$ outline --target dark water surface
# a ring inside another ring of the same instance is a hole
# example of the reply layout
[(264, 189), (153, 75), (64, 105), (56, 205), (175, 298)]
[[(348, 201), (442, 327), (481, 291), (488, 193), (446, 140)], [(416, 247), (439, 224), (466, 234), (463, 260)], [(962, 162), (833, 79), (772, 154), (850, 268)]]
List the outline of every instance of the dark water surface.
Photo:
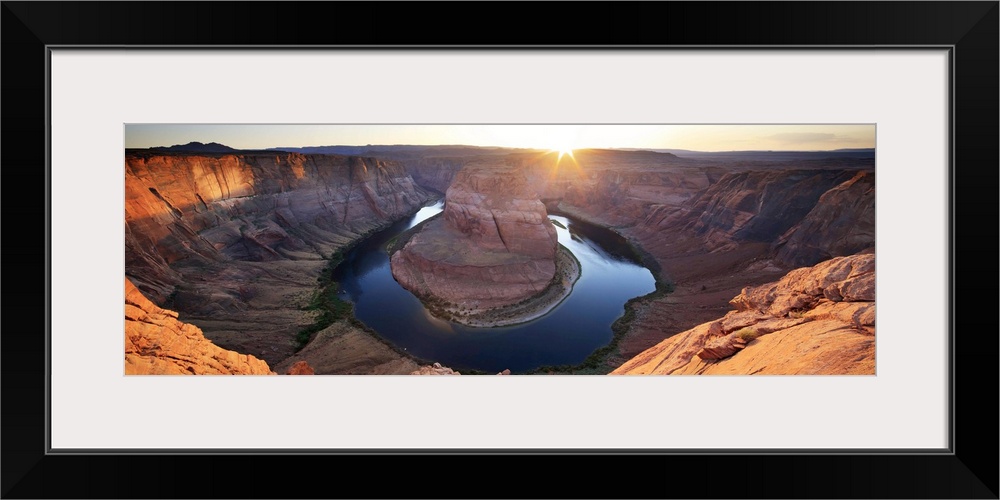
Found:
[(612, 338), (611, 324), (624, 313), (625, 301), (652, 292), (655, 286), (651, 272), (640, 265), (626, 242), (617, 234), (604, 228), (562, 216), (550, 215), (549, 219), (559, 221), (568, 230), (556, 226), (559, 242), (570, 250), (581, 263), (582, 273), (570, 296), (546, 315), (526, 323), (504, 327), (474, 328), (435, 318), (429, 314), (417, 298), (398, 284), (392, 277), (385, 245), (392, 238), (442, 211), (444, 202), (438, 202), (370, 237), (356, 246), (334, 272), (334, 279), (341, 283), (342, 298), (354, 302), (356, 317), (377, 331), (384, 338), (416, 356), (458, 370), (471, 368), (491, 372), (509, 369), (516, 373), (544, 365), (577, 364), (595, 350), (607, 344)]

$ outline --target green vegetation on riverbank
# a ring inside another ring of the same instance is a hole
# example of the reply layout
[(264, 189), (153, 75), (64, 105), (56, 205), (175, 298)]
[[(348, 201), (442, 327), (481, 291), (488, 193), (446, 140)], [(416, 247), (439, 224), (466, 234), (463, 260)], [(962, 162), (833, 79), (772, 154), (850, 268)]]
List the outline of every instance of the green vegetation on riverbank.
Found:
[(312, 338), (316, 333), (328, 327), (338, 320), (353, 318), (353, 305), (339, 298), (340, 287), (338, 282), (333, 280), (333, 272), (343, 261), (346, 254), (359, 242), (374, 232), (370, 230), (356, 238), (349, 244), (330, 255), (317, 280), (320, 287), (314, 292), (310, 302), (302, 309), (319, 312), (313, 324), (306, 326), (298, 332), (295, 338), (298, 345), (296, 351), (301, 350)]
[[(381, 337), (375, 330), (356, 318), (354, 311), (353, 304), (340, 298), (340, 283), (333, 279), (334, 270), (341, 265), (349, 252), (364, 240), (400, 220), (413, 215), (423, 207), (418, 207), (403, 218), (386, 222), (364, 232), (330, 255), (317, 280), (319, 286), (308, 304), (302, 309), (319, 312), (314, 323), (303, 328), (296, 334), (297, 351), (301, 351), (314, 337), (319, 332), (339, 321), (345, 321), (355, 328), (363, 331), (404, 358), (409, 359), (421, 366), (433, 364), (433, 361), (421, 358), (410, 353)], [(451, 368), (465, 375), (493, 375), (484, 371), (453, 366)], [(412, 229), (404, 233), (409, 239), (426, 220)], [(390, 241), (387, 247), (401, 238), (397, 237)], [(400, 246), (406, 243), (405, 239)]]
[(334, 270), (341, 264), (348, 253), (361, 242), (378, 232), (383, 230), (399, 220), (412, 216), (423, 207), (421, 205), (400, 219), (387, 221), (363, 232), (328, 257), (326, 263), (317, 280), (319, 286), (308, 304), (301, 309), (311, 311), (317, 311), (318, 315), (313, 323), (303, 328), (296, 334), (295, 339), (297, 346), (296, 351), (300, 351), (304, 346), (310, 342), (316, 333), (328, 327), (337, 321), (346, 320), (356, 327), (368, 333), (391, 348), (400, 355), (412, 359), (416, 362), (427, 364), (426, 360), (419, 359), (400, 349), (383, 339), (374, 331), (355, 317), (352, 303), (339, 298), (341, 284), (333, 279)]

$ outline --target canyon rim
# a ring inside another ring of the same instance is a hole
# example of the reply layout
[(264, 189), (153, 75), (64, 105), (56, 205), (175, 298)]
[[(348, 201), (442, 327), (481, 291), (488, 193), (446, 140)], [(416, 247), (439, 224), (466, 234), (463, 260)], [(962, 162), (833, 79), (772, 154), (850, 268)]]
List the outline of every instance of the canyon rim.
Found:
[(653, 125), (625, 128), (612, 125), (315, 125), (308, 144), (284, 125), (126, 125), (125, 129), (125, 374), (332, 375), (875, 375), (875, 125)]

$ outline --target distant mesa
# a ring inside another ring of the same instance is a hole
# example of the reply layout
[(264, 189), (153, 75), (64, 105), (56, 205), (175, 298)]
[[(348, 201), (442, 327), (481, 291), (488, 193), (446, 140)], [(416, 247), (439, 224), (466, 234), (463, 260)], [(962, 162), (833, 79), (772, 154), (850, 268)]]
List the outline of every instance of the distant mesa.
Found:
[(840, 159), (857, 159), (861, 158), (874, 159), (875, 155), (875, 148), (844, 148), (846, 149), (806, 151), (749, 150), (717, 151), (713, 152), (678, 149), (652, 149), (651, 151), (674, 154), (679, 157), (704, 160), (743, 161), (782, 161), (780, 162)]
[(513, 169), (467, 167), (459, 172), (446, 194), (446, 206), (442, 217), (431, 220), (410, 237), (406, 245), (391, 257), (391, 272), (399, 283), (432, 306), (439, 305), (461, 316), (463, 312), (475, 313), (518, 303), (545, 291), (552, 283), (557, 270), (558, 239), (554, 226), (548, 221), (546, 209), (524, 176)]
[(232, 153), (241, 151), (222, 144), (214, 142), (207, 143), (195, 142), (191, 142), (181, 145), (175, 145), (167, 147), (162, 146), (149, 148), (154, 151), (175, 152), (206, 153)]

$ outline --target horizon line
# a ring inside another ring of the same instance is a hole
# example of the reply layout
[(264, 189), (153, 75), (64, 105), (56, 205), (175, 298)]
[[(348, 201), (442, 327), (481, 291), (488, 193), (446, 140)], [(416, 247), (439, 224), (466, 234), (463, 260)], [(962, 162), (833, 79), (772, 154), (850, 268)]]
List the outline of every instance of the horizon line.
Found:
[[(353, 147), (422, 147), (426, 148), (443, 147), (460, 147), (486, 149), (528, 150), (537, 151), (553, 151), (548, 148), (508, 146), (480, 145), (455, 143), (451, 144), (409, 144), (405, 143), (385, 144), (339, 144), (296, 146), (276, 146), (260, 148), (235, 148), (216, 141), (205, 142), (197, 141), (192, 141), (185, 144), (176, 144), (169, 146), (125, 147), (126, 150), (149, 150), (166, 149), (187, 146), (195, 144), (207, 145), (216, 144), (237, 151), (284, 151), (296, 149), (318, 148)], [(593, 150), (664, 152), (675, 151), (683, 151), (697, 153), (814, 153), (846, 151), (876, 151), (876, 147), (840, 148), (824, 150), (820, 149), (746, 149), (716, 150), (716, 151), (666, 147), (647, 148), (631, 147), (576, 147), (572, 151)]]

